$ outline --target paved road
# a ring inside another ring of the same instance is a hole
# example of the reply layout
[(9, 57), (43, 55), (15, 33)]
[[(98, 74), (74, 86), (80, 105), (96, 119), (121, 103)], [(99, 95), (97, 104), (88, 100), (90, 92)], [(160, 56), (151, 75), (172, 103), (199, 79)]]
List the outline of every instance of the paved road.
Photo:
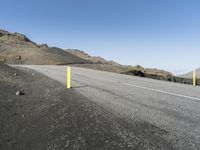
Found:
[[(168, 146), (162, 148), (165, 149), (184, 149), (188, 150), (193, 149), (200, 149), (200, 87), (194, 87), (190, 85), (186, 85), (137, 77), (99, 71), (75, 67), (72, 67), (72, 88), (77, 91), (90, 100), (103, 107), (122, 119), (131, 123), (138, 122), (143, 122), (150, 125), (144, 126), (143, 131), (135, 131), (131, 136), (128, 132), (126, 139), (131, 141), (134, 135), (140, 136), (140, 133), (150, 136), (154, 135), (159, 135), (160, 139), (151, 138), (158, 141), (162, 146), (162, 143), (168, 143)], [(57, 80), (62, 83), (65, 84), (66, 77), (65, 76), (66, 66), (40, 66), (22, 66), (35, 70), (48, 76), (53, 79)], [(132, 127), (137, 129), (137, 125)], [(147, 136), (144, 140), (148, 139)], [(126, 127), (130, 129), (130, 126)], [(151, 133), (147, 134), (145, 132)]]

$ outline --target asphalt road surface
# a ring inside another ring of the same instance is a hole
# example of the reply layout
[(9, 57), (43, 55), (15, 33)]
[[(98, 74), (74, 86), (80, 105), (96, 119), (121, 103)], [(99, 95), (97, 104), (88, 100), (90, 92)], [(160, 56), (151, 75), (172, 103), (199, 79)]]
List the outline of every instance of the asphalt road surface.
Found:
[[(194, 86), (169, 82), (150, 79), (118, 74), (76, 67), (72, 67), (72, 88), (82, 94), (83, 96), (108, 110), (125, 121), (133, 125), (123, 129), (119, 129), (122, 135), (131, 145), (131, 141), (135, 138), (136, 142), (138, 137), (148, 142), (149, 138), (151, 143), (157, 143), (162, 146), (156, 149), (184, 149), (188, 150), (193, 149), (200, 149), (200, 87), (192, 87)], [(64, 84), (66, 84), (66, 66), (49, 66), (32, 65), (28, 66), (23, 66), (37, 71), (47, 76)], [(138, 122), (143, 122), (143, 124), (134, 124)], [(133, 129), (133, 133), (129, 133), (130, 129)]]

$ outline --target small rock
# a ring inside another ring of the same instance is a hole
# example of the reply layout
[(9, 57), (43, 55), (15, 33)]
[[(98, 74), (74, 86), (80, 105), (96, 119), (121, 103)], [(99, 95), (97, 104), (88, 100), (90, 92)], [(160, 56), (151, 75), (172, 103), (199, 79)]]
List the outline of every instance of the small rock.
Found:
[(19, 96), (20, 94), (20, 92), (18, 90), (16, 93), (16, 96)]
[(23, 114), (22, 117), (23, 118), (26, 116)]
[(16, 59), (19, 60), (21, 59), (21, 56), (16, 56)]
[(1, 63), (2, 62), (5, 62), (5, 58), (0, 58)]
[(24, 93), (19, 91), (17, 91), (16, 94), (16, 96), (23, 95), (24, 95)]
[(17, 76), (17, 73), (14, 73), (15, 76)]

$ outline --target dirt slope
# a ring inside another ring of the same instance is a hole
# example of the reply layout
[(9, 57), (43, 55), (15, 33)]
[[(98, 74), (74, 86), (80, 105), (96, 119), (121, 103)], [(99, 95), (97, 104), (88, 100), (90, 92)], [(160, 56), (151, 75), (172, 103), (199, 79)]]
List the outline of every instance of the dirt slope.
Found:
[(88, 63), (89, 61), (83, 59), (63, 50), (55, 47), (49, 48), (48, 45), (44, 44), (39, 45), (33, 42), (24, 35), (17, 33), (10, 33), (4, 30), (0, 30), (0, 62), (11, 64), (53, 64), (67, 64), (78, 63), (76, 64), (83, 63)]
[(120, 74), (128, 70), (128, 67), (124, 66), (115, 66), (107, 64), (73, 64), (72, 66), (87, 68), (96, 70), (105, 71), (109, 72), (120, 73)]
[(10, 64), (39, 64), (44, 65), (42, 64), (52, 65), (63, 64), (82, 63), (86, 63), (87, 61), (77, 57), (58, 48), (46, 48), (48, 49), (40, 48), (32, 48), (28, 47), (24, 48), (18, 47), (14, 47), (7, 45), (1, 45), (0, 52), (0, 58), (2, 62)]
[(83, 59), (88, 60), (94, 63), (99, 64), (104, 64), (116, 66), (122, 66), (118, 63), (113, 61), (108, 61), (103, 58), (99, 56), (91, 56), (83, 51), (76, 49), (67, 49), (66, 51), (71, 53)]

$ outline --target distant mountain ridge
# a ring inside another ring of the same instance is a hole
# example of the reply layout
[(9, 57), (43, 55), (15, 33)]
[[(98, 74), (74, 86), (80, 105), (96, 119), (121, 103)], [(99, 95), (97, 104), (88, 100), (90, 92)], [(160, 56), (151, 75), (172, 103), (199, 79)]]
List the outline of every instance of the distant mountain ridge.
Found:
[[(187, 78), (192, 78), (193, 72), (192, 70), (191, 72), (187, 73), (181, 76)], [(196, 77), (199, 78), (200, 78), (200, 68), (196, 69)]]

